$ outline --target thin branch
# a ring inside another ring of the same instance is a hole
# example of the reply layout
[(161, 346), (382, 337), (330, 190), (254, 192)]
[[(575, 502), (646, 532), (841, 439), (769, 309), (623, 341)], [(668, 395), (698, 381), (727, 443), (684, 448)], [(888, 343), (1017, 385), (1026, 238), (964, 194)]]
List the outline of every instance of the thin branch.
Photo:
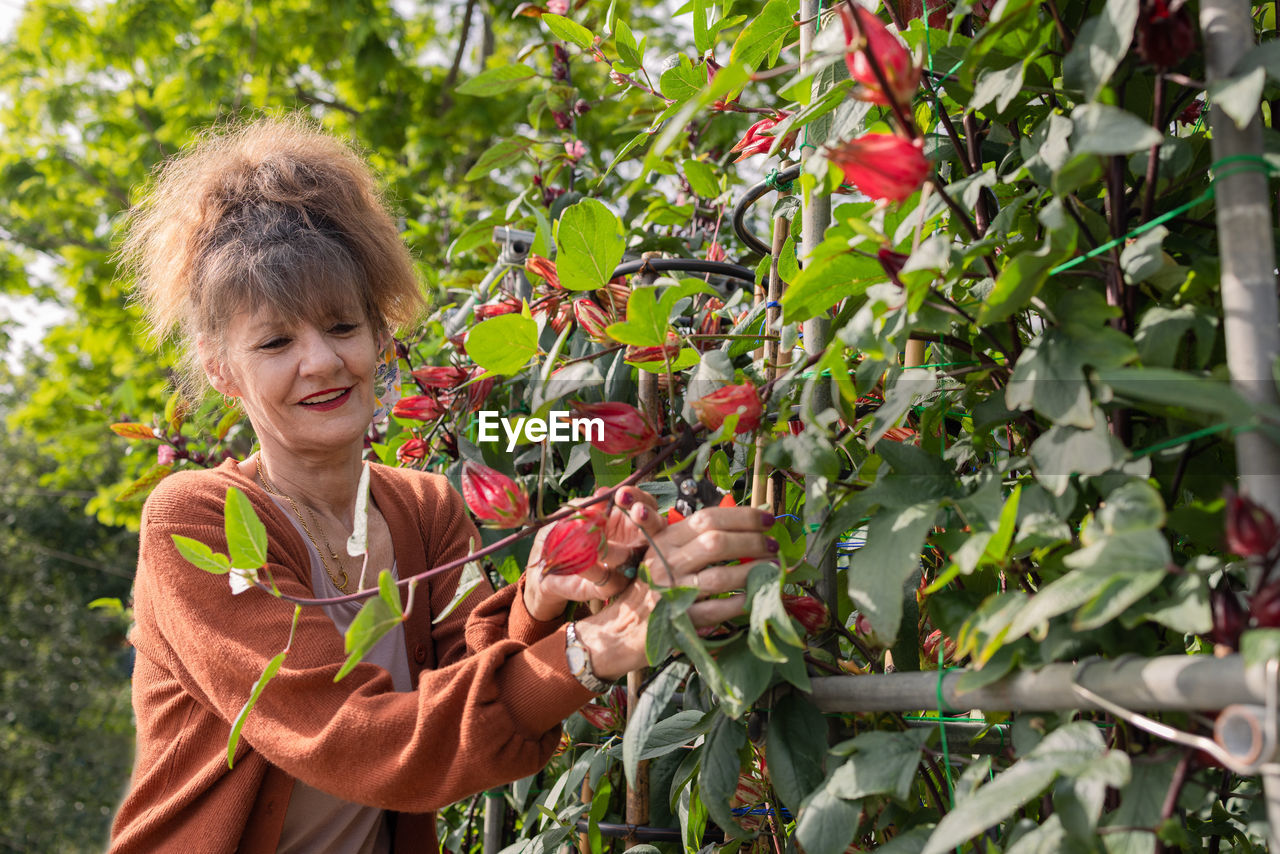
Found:
[(347, 114), (354, 118), (360, 118), (362, 114), (359, 110), (337, 99), (326, 99), (303, 88), (301, 84), (295, 81), (293, 85), (294, 93), (298, 100), (309, 105), (323, 106), (330, 109), (338, 110)]
[(448, 72), (441, 88), (440, 105), (440, 112), (447, 112), (453, 105), (451, 91), (457, 80), (461, 63), (468, 41), (476, 0), (468, 0), (463, 12), (461, 30), (457, 46)]

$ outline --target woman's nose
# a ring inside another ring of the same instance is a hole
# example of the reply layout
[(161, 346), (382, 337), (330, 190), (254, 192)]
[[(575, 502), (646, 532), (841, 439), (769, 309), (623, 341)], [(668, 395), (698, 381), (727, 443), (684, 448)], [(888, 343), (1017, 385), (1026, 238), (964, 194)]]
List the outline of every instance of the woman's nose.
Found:
[(319, 375), (331, 373), (342, 365), (342, 359), (332, 341), (318, 329), (309, 329), (301, 338), (302, 351), (300, 371), (303, 375)]

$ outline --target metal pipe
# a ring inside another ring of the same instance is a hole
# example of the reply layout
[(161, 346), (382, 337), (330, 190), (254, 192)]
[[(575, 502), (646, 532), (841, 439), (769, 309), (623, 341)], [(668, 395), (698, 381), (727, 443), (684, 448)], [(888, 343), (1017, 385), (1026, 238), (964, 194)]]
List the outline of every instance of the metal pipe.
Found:
[[(1223, 169), (1225, 176), (1215, 181), (1215, 211), (1221, 259), (1221, 286), (1227, 359), (1233, 387), (1248, 401), (1275, 406), (1280, 401), (1271, 370), (1280, 351), (1280, 311), (1277, 304), (1273, 223), (1267, 177), (1260, 164), (1263, 148), (1260, 116), (1256, 113), (1248, 125), (1240, 130), (1215, 102), (1210, 110), (1211, 148), (1215, 164), (1227, 158), (1241, 158)], [(1229, 78), (1237, 61), (1255, 45), (1249, 0), (1204, 0), (1200, 5), (1200, 22), (1205, 44), (1207, 82), (1211, 84)], [(1235, 437), (1239, 487), (1275, 514), (1280, 514), (1280, 448), (1259, 431), (1247, 431)]]
[(1020, 672), (983, 687), (961, 694), (955, 689), (964, 671), (949, 671), (940, 677), (936, 672), (902, 673), (882, 675), (814, 677), (811, 697), (822, 712), (906, 711), (938, 708), (940, 695), (947, 710), (1052, 711), (1093, 707), (1073, 690), (1077, 673), (1081, 685), (1115, 703), (1135, 710), (1217, 710), (1233, 704), (1264, 704), (1266, 675), (1264, 668), (1246, 668), (1240, 655), (1221, 658), (1206, 656), (1168, 656), (1153, 658), (1093, 659), (1087, 668), (1073, 663), (1051, 664), (1035, 672)]
[(721, 262), (698, 259), (674, 258), (660, 259), (654, 258), (628, 261), (617, 266), (614, 270), (611, 278), (634, 274), (643, 269), (647, 269), (656, 272), (672, 271), (679, 272), (698, 272), (725, 276), (739, 279), (749, 284), (754, 284), (755, 274), (752, 269), (728, 262)]

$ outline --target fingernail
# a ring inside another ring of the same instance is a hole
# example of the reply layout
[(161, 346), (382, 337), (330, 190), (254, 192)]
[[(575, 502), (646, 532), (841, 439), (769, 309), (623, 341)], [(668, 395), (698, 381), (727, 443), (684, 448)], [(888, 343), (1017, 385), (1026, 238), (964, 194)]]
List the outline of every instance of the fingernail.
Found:
[(718, 627), (714, 625), (708, 626), (701, 627), (696, 630), (698, 635), (701, 637), (707, 637), (714, 633)]
[(762, 511), (761, 517), (763, 525), (767, 528), (772, 526), (776, 520), (774, 515), (768, 511)]
[(648, 507), (641, 505), (635, 515), (638, 522), (643, 522), (648, 520), (650, 512)]
[(633, 495), (629, 491), (624, 491), (619, 493), (618, 502), (621, 506), (626, 507), (631, 505), (635, 500)]
[(766, 538), (766, 548), (769, 553), (777, 553), (780, 548), (778, 541), (772, 538)]

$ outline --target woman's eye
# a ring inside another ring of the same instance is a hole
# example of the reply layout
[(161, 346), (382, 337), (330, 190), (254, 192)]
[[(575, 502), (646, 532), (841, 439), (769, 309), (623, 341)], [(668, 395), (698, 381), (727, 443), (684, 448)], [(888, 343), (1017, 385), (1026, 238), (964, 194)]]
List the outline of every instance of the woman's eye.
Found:
[(277, 350), (282, 348), (288, 344), (290, 340), (286, 337), (276, 337), (265, 342), (261, 345), (261, 349), (266, 350)]
[(348, 334), (354, 331), (358, 328), (358, 324), (349, 322), (340, 322), (335, 324), (331, 328), (331, 332), (338, 335)]

